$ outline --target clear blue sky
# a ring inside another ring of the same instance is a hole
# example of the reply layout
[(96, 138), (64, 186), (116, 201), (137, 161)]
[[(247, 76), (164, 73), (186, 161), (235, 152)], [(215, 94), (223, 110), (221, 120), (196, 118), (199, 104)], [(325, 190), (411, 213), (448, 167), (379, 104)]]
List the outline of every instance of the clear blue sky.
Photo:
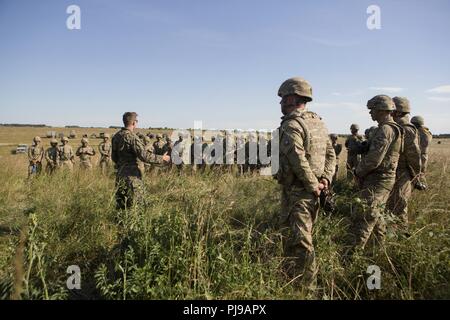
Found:
[[(121, 124), (121, 114), (126, 111), (138, 111), (141, 126), (192, 127), (194, 120), (202, 120), (205, 128), (269, 129), (278, 127), (280, 114), (277, 90), (282, 81), (291, 76), (302, 76), (312, 83), (315, 100), (310, 109), (323, 116), (331, 132), (346, 132), (353, 121), (364, 127), (373, 125), (365, 107), (366, 101), (376, 94), (383, 93), (409, 97), (415, 114), (423, 115), (434, 133), (450, 132), (448, 121), (450, 117), (450, 0), (416, 1), (399, 0), (381, 1), (348, 0), (336, 1), (215, 0), (169, 1), (107, 0), (44, 0), (40, 1), (0, 0), (0, 123), (45, 123), (51, 125), (109, 126)], [(366, 9), (371, 3), (381, 7), (381, 30), (368, 31)], [(67, 8), (71, 3), (81, 7), (81, 30), (66, 29)]]

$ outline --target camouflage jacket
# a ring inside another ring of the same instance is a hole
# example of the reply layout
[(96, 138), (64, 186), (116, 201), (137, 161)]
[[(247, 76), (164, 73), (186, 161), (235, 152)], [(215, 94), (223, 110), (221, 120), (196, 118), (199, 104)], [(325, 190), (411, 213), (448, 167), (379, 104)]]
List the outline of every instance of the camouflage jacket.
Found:
[(162, 156), (160, 156), (148, 151), (137, 135), (128, 129), (123, 128), (117, 133), (116, 133), (112, 139), (112, 159), (116, 166), (118, 176), (141, 176), (138, 166), (138, 160), (139, 160), (145, 163), (163, 163)]
[(340, 153), (342, 152), (342, 144), (332, 144), (333, 147), (335, 152), (336, 157), (336, 161), (339, 160)]
[(157, 155), (163, 155), (164, 153), (164, 145), (165, 145), (164, 141), (160, 140), (158, 142), (158, 140), (154, 142), (153, 141), (153, 145), (154, 153)]
[(72, 147), (70, 145), (66, 144), (67, 145), (63, 145), (58, 148), (59, 158), (60, 161), (74, 161), (74, 157), (75, 157)]
[(384, 178), (395, 179), (399, 159), (403, 144), (403, 129), (392, 120), (378, 124), (379, 128), (371, 139), (369, 149), (359, 164), (356, 170), (356, 175), (360, 178), (366, 179), (369, 175)]
[(349, 154), (352, 155), (357, 155), (360, 145), (364, 140), (364, 137), (361, 135), (352, 135), (348, 137), (345, 142), (345, 146), (347, 149)]
[(402, 126), (404, 133), (404, 146), (403, 151), (400, 155), (398, 170), (402, 171), (408, 171), (413, 178), (420, 174), (421, 170), (421, 153), (419, 143), (419, 136), (416, 127), (410, 123), (408, 117), (404, 117), (397, 121), (399, 125)]
[(101, 142), (99, 146), (99, 151), (101, 156), (101, 160), (103, 160), (110, 159), (111, 157), (112, 150), (112, 146), (110, 142)]
[(41, 144), (37, 144), (39, 145), (34, 145), (29, 148), (28, 151), (28, 158), (30, 162), (42, 162), (44, 155), (44, 149)]
[(58, 165), (59, 164), (59, 160), (58, 147), (49, 147), (45, 152), (45, 158), (48, 164), (54, 165)]
[(320, 117), (315, 113), (304, 110), (295, 110), (282, 118), (280, 129), (279, 155), (280, 167), (277, 176), (278, 182), (285, 186), (298, 185), (305, 188), (307, 191), (312, 192), (317, 189), (320, 178), (325, 178), (331, 182), (335, 170), (336, 158), (334, 150), (324, 123)]
[(80, 146), (77, 150), (76, 154), (80, 159), (80, 161), (85, 162), (87, 162), (91, 160), (92, 159), (90, 158), (96, 154), (94, 149), (90, 146), (85, 146), (87, 147)]
[(432, 140), (432, 134), (429, 130), (429, 129), (423, 126), (422, 126), (418, 128), (419, 140), (421, 152), (423, 154), (428, 154), (428, 150), (431, 142)]

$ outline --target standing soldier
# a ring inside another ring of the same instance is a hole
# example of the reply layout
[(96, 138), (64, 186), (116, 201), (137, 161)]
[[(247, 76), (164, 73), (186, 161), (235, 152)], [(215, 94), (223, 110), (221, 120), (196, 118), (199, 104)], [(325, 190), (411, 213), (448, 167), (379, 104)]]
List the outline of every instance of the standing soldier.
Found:
[(419, 136), (419, 140), (421, 152), (421, 176), (422, 188), (418, 189), (422, 189), (426, 188), (426, 184), (425, 175), (427, 169), (428, 161), (428, 151), (431, 144), (432, 138), (432, 134), (428, 128), (424, 124), (424, 118), (420, 116), (416, 116), (411, 119), (411, 123), (417, 128)]
[(50, 174), (54, 173), (57, 169), (59, 165), (58, 143), (58, 141), (57, 140), (53, 138), (50, 142), (51, 147), (48, 148), (45, 152), (45, 158), (47, 163), (46, 168), (46, 174)]
[(157, 155), (162, 155), (165, 153), (163, 149), (165, 144), (162, 138), (161, 134), (157, 134), (156, 136), (156, 140), (153, 144), (154, 153)]
[(319, 212), (319, 197), (322, 190), (327, 190), (332, 180), (335, 168), (335, 153), (328, 135), (328, 130), (319, 115), (306, 110), (306, 104), (312, 100), (312, 89), (309, 83), (301, 78), (292, 78), (285, 81), (279, 89), (278, 94), (282, 99), (280, 103), (283, 115), (280, 128), (279, 161), (279, 170), (277, 174), (277, 180), (282, 185), (281, 216), (281, 222), (289, 228), (291, 235), (286, 242), (286, 252), (288, 257), (292, 257), (291, 264), (294, 268), (294, 277), (300, 276), (304, 284), (310, 289), (314, 289), (316, 280), (316, 269), (315, 254), (312, 237), (313, 227)]
[(360, 156), (358, 153), (359, 148), (364, 139), (363, 136), (358, 134), (359, 129), (359, 125), (353, 123), (350, 128), (351, 132), (351, 136), (349, 136), (345, 142), (345, 146), (347, 149), (347, 179), (353, 179), (353, 172), (357, 167), (360, 161)]
[(403, 128), (404, 136), (404, 143), (403, 152), (401, 152), (396, 175), (396, 181), (387, 203), (388, 209), (401, 220), (402, 227), (406, 229), (408, 222), (408, 215), (407, 210), (408, 202), (411, 196), (413, 184), (418, 180), (421, 170), (421, 153), (419, 145), (419, 136), (416, 127), (410, 123), (409, 114), (411, 112), (409, 99), (402, 97), (393, 97), (396, 109), (394, 113), (394, 121)]
[(80, 168), (86, 170), (90, 170), (92, 169), (92, 165), (91, 158), (96, 154), (94, 149), (89, 145), (89, 142), (87, 138), (82, 138), (81, 142), (81, 146), (77, 149), (76, 154), (80, 159)]
[(73, 170), (73, 166), (75, 158), (75, 156), (72, 147), (68, 144), (69, 140), (67, 137), (63, 137), (61, 138), (62, 146), (59, 147), (58, 151), (59, 155), (59, 159), (61, 168), (70, 170), (71, 171)]
[(334, 149), (336, 157), (336, 161), (335, 172), (333, 178), (333, 182), (336, 181), (337, 176), (338, 172), (339, 164), (339, 158), (340, 154), (342, 151), (342, 144), (339, 144), (337, 143), (338, 139), (338, 135), (336, 134), (332, 134), (331, 133), (330, 138), (332, 142), (332, 145)]
[(351, 247), (349, 253), (351, 254), (358, 248), (364, 248), (372, 233), (381, 241), (385, 238), (385, 224), (383, 214), (385, 204), (394, 185), (397, 167), (403, 142), (403, 129), (392, 119), (392, 112), (396, 109), (392, 99), (385, 95), (377, 95), (366, 103), (373, 121), (377, 121), (379, 125), (370, 143), (369, 149), (355, 171), (355, 176), (359, 184), (360, 190), (360, 196), (363, 201), (363, 205), (359, 209), (353, 222)]
[(28, 150), (29, 167), (28, 168), (28, 177), (29, 177), (34, 174), (39, 175), (42, 169), (42, 162), (44, 155), (44, 149), (42, 145), (41, 144), (41, 137), (37, 136), (33, 138), (33, 144)]
[(110, 142), (110, 136), (109, 134), (105, 134), (103, 138), (103, 142), (101, 142), (99, 146), (100, 160), (100, 167), (103, 174), (104, 174), (108, 171), (111, 166), (111, 162), (112, 146)]
[(112, 159), (116, 166), (117, 171), (116, 176), (116, 200), (118, 209), (125, 209), (144, 202), (143, 196), (144, 188), (141, 172), (138, 167), (138, 159), (146, 163), (159, 163), (170, 160), (169, 155), (159, 156), (155, 155), (146, 151), (145, 147), (139, 138), (134, 132), (138, 122), (136, 112), (126, 112), (123, 117), (124, 128), (115, 134), (112, 140)]

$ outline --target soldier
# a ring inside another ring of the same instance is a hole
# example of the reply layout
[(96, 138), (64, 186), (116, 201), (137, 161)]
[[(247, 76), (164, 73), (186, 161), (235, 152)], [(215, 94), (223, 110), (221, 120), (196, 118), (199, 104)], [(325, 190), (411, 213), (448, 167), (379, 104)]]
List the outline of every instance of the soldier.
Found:
[(77, 149), (76, 154), (80, 159), (80, 168), (86, 170), (91, 170), (92, 168), (92, 164), (91, 159), (96, 153), (94, 149), (89, 145), (89, 142), (87, 138), (82, 138), (81, 141), (81, 146)]
[(335, 168), (335, 153), (328, 135), (328, 130), (319, 115), (306, 110), (306, 104), (312, 100), (312, 89), (309, 83), (301, 78), (292, 78), (285, 81), (279, 89), (278, 94), (282, 99), (280, 103), (283, 115), (280, 129), (279, 162), (279, 170), (276, 177), (278, 181), (282, 186), (281, 217), (281, 222), (289, 228), (292, 235), (287, 239), (286, 254), (291, 258), (291, 264), (298, 272), (293, 276), (301, 276), (302, 280), (307, 287), (314, 289), (316, 278), (316, 268), (315, 255), (312, 237), (313, 226), (317, 218), (319, 207), (319, 197), (322, 190), (327, 190), (332, 180)]
[(432, 138), (432, 134), (426, 126), (425, 128), (423, 116), (416, 116), (411, 119), (411, 123), (417, 128), (419, 136), (420, 147), (421, 151), (421, 177), (422, 187), (419, 186), (419, 189), (423, 189), (426, 188), (426, 184), (425, 175), (428, 163), (428, 151), (431, 144)]
[(111, 166), (112, 160), (111, 161), (112, 146), (110, 142), (110, 136), (109, 134), (105, 134), (103, 138), (103, 142), (101, 142), (98, 148), (99, 148), (100, 158), (100, 167), (103, 174), (104, 174), (108, 171)]
[(42, 162), (44, 155), (44, 149), (42, 145), (41, 144), (41, 137), (37, 136), (33, 138), (33, 144), (28, 150), (28, 158), (29, 162), (28, 173), (28, 177), (31, 177), (31, 175), (36, 174), (36, 175), (40, 174), (40, 173), (42, 169)]
[(59, 166), (58, 142), (57, 140), (53, 138), (50, 142), (51, 147), (48, 148), (45, 152), (45, 157), (47, 165), (46, 166), (46, 173), (48, 174), (52, 174), (56, 171)]
[(69, 140), (66, 136), (61, 138), (62, 146), (60, 146), (58, 150), (60, 165), (62, 169), (67, 169), (72, 172), (75, 158), (75, 156), (72, 147), (68, 144)]
[(338, 135), (336, 134), (332, 134), (331, 133), (330, 138), (332, 142), (332, 145), (334, 149), (336, 157), (336, 161), (335, 172), (333, 178), (333, 182), (336, 181), (337, 176), (338, 172), (339, 164), (339, 158), (340, 154), (342, 151), (342, 144), (339, 144), (337, 143), (338, 139)]
[(359, 129), (359, 125), (353, 123), (350, 128), (351, 132), (351, 136), (349, 136), (345, 142), (345, 146), (347, 149), (347, 179), (353, 179), (353, 172), (359, 164), (361, 158), (358, 152), (360, 145), (364, 139), (361, 135), (358, 134)]
[(139, 138), (134, 132), (138, 122), (136, 112), (126, 112), (123, 116), (124, 127), (118, 132), (114, 136), (112, 140), (112, 159), (116, 166), (117, 171), (116, 176), (116, 200), (118, 209), (126, 209), (143, 202), (143, 192), (144, 187), (141, 173), (138, 167), (138, 159), (146, 163), (159, 163), (171, 160), (168, 155), (159, 156), (146, 151), (145, 147)]
[(396, 181), (387, 203), (387, 208), (395, 215), (400, 218), (402, 227), (406, 229), (408, 222), (408, 217), (407, 208), (408, 202), (411, 196), (413, 183), (416, 183), (420, 175), (421, 169), (421, 153), (419, 145), (419, 136), (416, 127), (410, 123), (409, 116), (410, 110), (410, 103), (408, 99), (403, 97), (393, 97), (396, 109), (394, 113), (394, 121), (403, 128), (404, 136), (404, 143), (403, 152), (401, 152), (396, 175)]
[[(154, 149), (149, 136), (145, 136), (144, 139), (145, 150), (149, 153), (154, 154)], [(146, 172), (150, 172), (154, 169), (153, 168), (152, 164), (144, 162), (144, 171)]]
[(164, 153), (164, 152), (163, 148), (165, 143), (164, 142), (162, 139), (161, 133), (156, 135), (156, 140), (153, 144), (154, 153), (157, 155), (163, 155)]
[(392, 112), (396, 109), (392, 99), (385, 95), (377, 95), (366, 103), (373, 121), (377, 121), (379, 125), (370, 143), (369, 149), (365, 156), (359, 164), (355, 171), (355, 176), (358, 182), (360, 189), (360, 196), (362, 203), (357, 212), (351, 228), (352, 232), (351, 247), (349, 252), (350, 256), (357, 248), (364, 248), (372, 233), (375, 234), (379, 241), (383, 241), (385, 234), (385, 224), (383, 214), (385, 204), (394, 185), (397, 167), (403, 142), (403, 129), (392, 119)]

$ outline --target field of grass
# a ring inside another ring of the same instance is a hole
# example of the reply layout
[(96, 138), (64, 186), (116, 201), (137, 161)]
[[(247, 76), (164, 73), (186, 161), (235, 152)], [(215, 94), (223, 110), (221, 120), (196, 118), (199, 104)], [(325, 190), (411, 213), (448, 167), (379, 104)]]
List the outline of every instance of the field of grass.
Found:
[[(113, 175), (103, 176), (96, 170), (90, 173), (75, 171), (72, 175), (60, 172), (50, 177), (45, 175), (30, 181), (26, 179), (26, 155), (11, 155), (12, 144), (29, 143), (34, 135), (45, 135), (46, 128), (0, 128), (0, 298), (45, 299), (302, 299), (307, 297), (282, 271), (283, 257), (280, 228), (278, 224), (279, 186), (272, 178), (257, 176), (236, 177), (230, 174), (212, 172), (204, 175), (152, 174), (145, 177), (146, 203), (142, 208), (125, 212), (115, 211)], [(385, 247), (369, 247), (364, 253), (356, 255), (352, 263), (344, 265), (340, 258), (351, 215), (358, 204), (350, 185), (344, 181), (342, 170), (336, 186), (338, 212), (332, 216), (321, 214), (315, 227), (314, 238), (319, 267), (317, 299), (450, 299), (450, 173), (448, 169), (450, 154), (450, 141), (442, 140), (441, 144), (433, 142), (427, 179), (430, 188), (423, 192), (415, 191), (410, 206), (410, 238), (400, 237), (389, 228)], [(381, 289), (370, 291), (366, 285), (368, 265), (378, 265), (381, 269)], [(81, 290), (67, 290), (67, 267), (78, 264), (81, 271)], [(86, 129), (86, 133), (97, 132), (112, 132), (116, 130)], [(78, 146), (79, 138), (71, 144)], [(346, 157), (341, 157), (342, 168)], [(100, 139), (91, 143), (96, 146)]]

